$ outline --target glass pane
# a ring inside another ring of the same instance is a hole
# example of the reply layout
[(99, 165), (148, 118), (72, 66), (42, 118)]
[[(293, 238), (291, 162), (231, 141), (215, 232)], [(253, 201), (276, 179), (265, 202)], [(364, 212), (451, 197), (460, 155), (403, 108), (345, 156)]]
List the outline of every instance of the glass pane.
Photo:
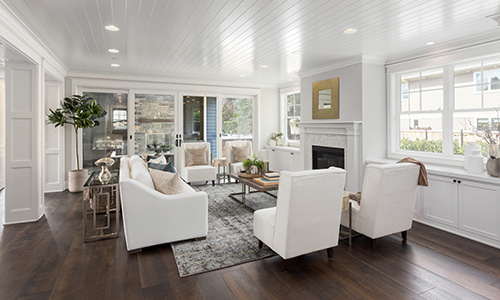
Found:
[(301, 97), (300, 98), (300, 93), (296, 93), (298, 94), (295, 94), (295, 103), (296, 105), (300, 105)]
[(409, 95), (407, 94), (402, 94), (401, 97), (401, 111), (408, 111), (409, 109)]
[(295, 106), (295, 115), (296, 117), (300, 117), (301, 112), (300, 109), (301, 109), (300, 105), (296, 105), (298, 106)]
[(294, 106), (290, 105), (288, 105), (287, 108), (287, 116), (289, 117), (293, 117), (294, 115)]
[(491, 82), (490, 89), (493, 90), (499, 90), (500, 92), (500, 69), (498, 69), (490, 71), (490, 84)]
[(293, 94), (289, 94), (288, 96), (287, 94), (287, 106), (290, 106), (294, 104), (294, 96)]
[(455, 109), (468, 109), (481, 108), (481, 92), (477, 90), (477, 86), (470, 86), (466, 87), (455, 88), (454, 95), (454, 100), (455, 98), (454, 105)]
[(288, 140), (300, 140), (300, 131), (299, 126), (300, 118), (296, 118), (298, 117), (294, 118), (287, 118), (287, 136)]
[(95, 168), (95, 161), (103, 157), (127, 155), (127, 101), (128, 95), (120, 93), (109, 93), (85, 92), (82, 93), (90, 96), (95, 99), (100, 106), (108, 113), (105, 117), (99, 119), (100, 125), (92, 128), (87, 128), (83, 130), (83, 168)]
[(151, 154), (158, 153), (163, 153), (169, 161), (173, 162), (174, 120), (174, 95), (148, 94), (135, 94), (135, 141), (134, 150), (135, 154), (139, 154), (147, 153)]
[[(500, 89), (496, 91), (494, 90), (490, 91), (492, 92), (487, 92), (483, 93), (484, 103), (484, 108), (499, 108), (500, 106)], [(491, 85), (492, 89), (493, 89), (493, 84)]]
[(486, 137), (487, 129), (498, 131), (498, 124), (499, 116), (496, 111), (492, 111), (488, 112), (462, 112), (453, 114), (453, 142), (454, 154), (460, 155), (464, 155), (464, 146), (470, 142), (475, 142), (481, 146), (483, 156), (487, 156), (488, 152), (488, 144), (482, 136)]
[(474, 61), (476, 62), (471, 62), (463, 64), (457, 65), (454, 68), (454, 77), (455, 87), (464, 86), (468, 86), (478, 84), (481, 82), (481, 61)]
[(435, 69), (422, 72), (421, 77), (421, 86), (422, 90), (441, 89), (443, 88), (443, 69), (439, 68), (441, 69)]
[(194, 96), (183, 96), (183, 140), (188, 142), (204, 141), (204, 128), (205, 124), (204, 119), (204, 97)]
[(415, 115), (403, 114), (400, 117), (400, 150), (427, 152), (442, 153), (442, 113), (433, 113), (431, 114), (419, 114)]
[(422, 94), (422, 110), (442, 110), (443, 108), (443, 90), (435, 90), (433, 91), (423, 91)]
[(409, 96), (409, 105), (410, 111), (419, 111), (420, 109), (420, 93), (418, 92), (416, 93), (410, 93)]
[(500, 88), (500, 87), (497, 88), (498, 84), (500, 81), (500, 58), (495, 58), (491, 59), (485, 60), (483, 62), (483, 83), (490, 83), (495, 84), (495, 88), (497, 89)]
[(401, 90), (402, 92), (415, 91), (419, 91), (420, 89), (420, 74), (418, 73), (415, 73), (411, 74), (406, 74), (401, 76)]
[(222, 119), (222, 153), (225, 158), (225, 141), (242, 140), (247, 140), (252, 141), (253, 137), (253, 98), (223, 98)]

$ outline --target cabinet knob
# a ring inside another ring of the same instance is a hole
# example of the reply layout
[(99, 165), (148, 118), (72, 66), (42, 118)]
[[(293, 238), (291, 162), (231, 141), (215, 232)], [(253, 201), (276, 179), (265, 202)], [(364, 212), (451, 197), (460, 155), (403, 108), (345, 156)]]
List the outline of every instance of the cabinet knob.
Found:
[(294, 153), (289, 153), (292, 155), (294, 155)]
[(454, 184), (456, 182), (458, 181), (455, 179), (453, 179)]
[(460, 179), (459, 181), (458, 179), (458, 183), (461, 183)]

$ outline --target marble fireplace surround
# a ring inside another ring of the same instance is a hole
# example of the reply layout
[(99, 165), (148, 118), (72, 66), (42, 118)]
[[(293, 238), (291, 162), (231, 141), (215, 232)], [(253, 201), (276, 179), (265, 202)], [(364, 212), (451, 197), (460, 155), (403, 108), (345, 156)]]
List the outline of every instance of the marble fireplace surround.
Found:
[(360, 170), (361, 166), (361, 122), (354, 121), (348, 122), (330, 121), (316, 122), (300, 122), (300, 130), (301, 142), (300, 146), (304, 161), (304, 169), (308, 170), (312, 169), (312, 145), (318, 146), (344, 148), (344, 152), (345, 168), (347, 172), (346, 181), (346, 190), (356, 192), (361, 190)]

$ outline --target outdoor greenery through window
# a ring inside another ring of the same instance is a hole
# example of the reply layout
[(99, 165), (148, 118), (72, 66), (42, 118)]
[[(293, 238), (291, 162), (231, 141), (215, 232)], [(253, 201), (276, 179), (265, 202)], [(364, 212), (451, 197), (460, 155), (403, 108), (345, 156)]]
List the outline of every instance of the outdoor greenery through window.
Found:
[(487, 155), (487, 143), (482, 139), (481, 134), (487, 130), (498, 130), (500, 119), (498, 111), (500, 104), (500, 57), (478, 60), (419, 71), (403, 73), (397, 77), (400, 83), (399, 102), (399, 146), (400, 150), (440, 153), (447, 156), (458, 155), (464, 155), (464, 146), (470, 142), (475, 142), (483, 147), (483, 155)]
[(253, 97), (229, 98), (223, 98), (222, 115), (222, 143), (223, 147), (222, 152), (225, 157), (225, 142), (235, 140), (253, 140)]
[(288, 140), (300, 140), (300, 131), (299, 127), (300, 117), (300, 92), (298, 93), (291, 93), (286, 95), (286, 112), (287, 110), (286, 119), (286, 135)]

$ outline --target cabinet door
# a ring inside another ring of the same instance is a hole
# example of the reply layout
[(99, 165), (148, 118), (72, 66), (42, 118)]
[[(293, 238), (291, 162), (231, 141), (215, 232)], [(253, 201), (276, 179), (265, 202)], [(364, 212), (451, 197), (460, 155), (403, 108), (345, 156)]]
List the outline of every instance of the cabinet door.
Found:
[(301, 170), (300, 159), (300, 153), (295, 152), (291, 152), (290, 154), (291, 158), (290, 160), (291, 164), (291, 168), (293, 171), (297, 171)]
[(269, 154), (269, 167), (271, 171), (275, 171), (277, 172), (281, 171), (281, 161), (279, 153), (281, 151), (278, 151), (274, 149), (270, 149)]
[(421, 200), (423, 192), (422, 188), (423, 189), (425, 189), (425, 187), (419, 186), (417, 189), (417, 194), (415, 202), (414, 211), (414, 215), (417, 216), (421, 216), (421, 205), (422, 201)]
[(498, 240), (500, 240), (500, 236), (499, 232), (500, 228), (499, 224), (500, 216), (500, 206), (499, 202), (500, 188), (494, 185), (476, 183), (467, 181), (461, 181), (459, 184), (459, 225), (461, 229), (480, 235)]
[(457, 195), (457, 183), (453, 181), (454, 179), (449, 177), (433, 176), (428, 176), (429, 186), (423, 190), (424, 210), (424, 217), (427, 219), (454, 227), (458, 227), (457, 216), (458, 218)]

